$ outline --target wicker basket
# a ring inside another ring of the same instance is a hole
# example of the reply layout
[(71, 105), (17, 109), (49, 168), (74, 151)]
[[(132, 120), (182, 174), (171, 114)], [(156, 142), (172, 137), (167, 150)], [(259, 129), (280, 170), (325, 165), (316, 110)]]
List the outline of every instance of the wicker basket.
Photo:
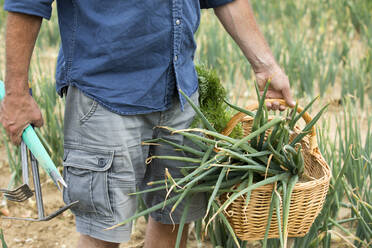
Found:
[[(331, 172), (329, 167), (320, 153), (317, 144), (315, 126), (309, 134), (302, 141), (303, 153), (305, 164), (305, 173), (310, 179), (304, 181), (300, 181), (295, 185), (290, 202), (290, 210), (288, 224), (288, 237), (302, 237), (308, 232), (312, 224), (322, 208), (328, 189), (331, 176)], [(258, 188), (252, 191), (248, 206), (245, 206), (245, 198), (241, 197), (237, 199), (226, 209), (225, 213), (237, 236), (242, 240), (259, 240), (264, 238), (266, 228), (273, 187), (273, 185), (268, 185)], [(223, 133), (228, 136), (234, 127), (241, 121), (245, 135), (249, 134), (254, 120), (242, 113), (239, 113), (231, 119)], [(278, 226), (277, 222), (276, 211), (274, 211), (271, 223), (268, 238), (279, 238)], [(307, 113), (302, 117), (307, 123), (311, 121), (311, 117)], [(220, 201), (224, 202), (230, 195), (224, 194), (220, 197)], [(301, 130), (296, 127), (292, 139)], [(247, 108), (253, 110), (257, 109), (257, 104), (254, 105)], [(274, 100), (270, 99), (269, 102), (278, 101), (282, 104), (286, 103), (281, 100)], [(302, 111), (302, 108), (298, 107), (298, 112)]]

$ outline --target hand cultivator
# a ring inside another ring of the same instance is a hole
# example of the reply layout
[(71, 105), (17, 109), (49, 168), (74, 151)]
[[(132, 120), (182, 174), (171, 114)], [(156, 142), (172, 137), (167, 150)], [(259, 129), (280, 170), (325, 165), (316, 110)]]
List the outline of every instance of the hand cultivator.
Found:
[(30, 187), (29, 184), (28, 172), (29, 168), (29, 160), (31, 163), (31, 168), (37, 207), (38, 211), (38, 219), (32, 218), (7, 217), (3, 217), (9, 219), (32, 221), (46, 221), (50, 220), (59, 215), (70, 208), (78, 202), (74, 202), (59, 209), (53, 213), (47, 216), (45, 214), (43, 201), (40, 180), (38, 163), (35, 158), (27, 148), (23, 141), (21, 147), (22, 168), (23, 182), (24, 184), (18, 188), (14, 190), (8, 190), (0, 189), (0, 190), (8, 200), (18, 202), (22, 202), (28, 199), (33, 196), (33, 192)]
[[(12, 190), (0, 189), (0, 193), (4, 193), (4, 195), (9, 201), (22, 202), (33, 196), (33, 192), (29, 185), (29, 177), (28, 173), (29, 165), (29, 160), (31, 163), (32, 173), (33, 177), (34, 189), (38, 211), (38, 219), (28, 218), (6, 217), (3, 218), (32, 221), (47, 221), (57, 216), (73, 206), (77, 201), (65, 206), (48, 216), (45, 216), (40, 182), (39, 169), (39, 163), (47, 174), (53, 181), (60, 191), (61, 189), (58, 182), (67, 187), (65, 182), (39, 139), (31, 125), (29, 125), (24, 131), (22, 135), (21, 152), (22, 167), (23, 185), (16, 189)], [(5, 94), (5, 88), (3, 82), (0, 80), (0, 100), (2, 100)]]
[(33, 196), (33, 192), (29, 186), (29, 177), (28, 173), (27, 156), (27, 150), (26, 146), (23, 141), (21, 144), (21, 149), (22, 169), (23, 185), (14, 190), (0, 189), (0, 193), (4, 193), (4, 195), (8, 200), (18, 202), (22, 202), (28, 199)]

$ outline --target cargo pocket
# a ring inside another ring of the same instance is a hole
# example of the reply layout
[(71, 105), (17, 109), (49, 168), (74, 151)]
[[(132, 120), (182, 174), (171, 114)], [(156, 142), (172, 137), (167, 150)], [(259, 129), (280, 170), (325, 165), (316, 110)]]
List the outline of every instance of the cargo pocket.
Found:
[(64, 200), (67, 204), (76, 201), (80, 202), (71, 211), (84, 214), (94, 213), (103, 216), (112, 217), (113, 213), (110, 203), (108, 188), (108, 171), (111, 167), (114, 155), (114, 151), (105, 150), (81, 147), (65, 147), (64, 160), (63, 164), (64, 168), (64, 174), (66, 182), (68, 186), (63, 193)]

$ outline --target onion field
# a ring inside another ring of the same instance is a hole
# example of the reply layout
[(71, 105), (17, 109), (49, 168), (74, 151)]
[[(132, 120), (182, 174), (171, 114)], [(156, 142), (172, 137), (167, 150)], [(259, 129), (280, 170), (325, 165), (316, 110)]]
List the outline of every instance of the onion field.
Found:
[[(299, 1), (291, 0), (281, 1), (269, 0), (265, 1), (251, 0), (257, 21), (277, 60), (288, 76), (290, 81), (293, 95), (300, 105), (305, 106), (318, 95), (320, 100), (310, 108), (309, 113), (314, 116), (324, 105), (329, 104), (327, 110), (316, 125), (318, 143), (320, 152), (331, 169), (332, 177), (323, 208), (308, 232), (304, 237), (290, 238), (287, 247), (301, 248), (306, 247), (372, 247), (372, 93), (372, 0), (317, 0)], [(201, 24), (196, 34), (198, 48), (195, 57), (195, 63), (214, 70), (226, 90), (228, 101), (242, 107), (257, 102), (255, 87), (255, 75), (250, 65), (237, 46), (221, 25), (212, 10), (202, 10)], [(44, 124), (37, 132), (56, 164), (61, 166), (63, 155), (63, 121), (64, 101), (55, 93), (54, 76), (57, 56), (60, 44), (56, 8), (54, 8), (51, 21), (44, 20), (33, 56), (29, 78), (37, 101), (43, 112)], [(219, 223), (215, 223), (208, 235), (200, 232), (200, 226), (206, 223), (196, 223), (191, 225), (189, 247), (217, 247), (221, 248), (250, 247), (262, 247), (263, 241), (235, 241), (228, 230), (218, 227)], [(0, 185), (12, 188), (21, 183), (22, 179), (19, 148), (11, 146), (2, 127), (0, 152), (4, 157), (0, 169), (9, 171), (9, 178), (0, 177)], [(10, 247), (74, 247), (74, 244), (39, 244), (16, 243), (11, 233), (12, 225), (3, 226), (0, 219), (0, 245), (3, 237)], [(0, 0), (0, 81), (5, 79), (5, 27), (6, 13), (2, 8), (5, 0)], [(269, 239), (265, 247), (280, 247), (280, 239)], [(0, 209), (11, 209), (4, 197), (0, 194)], [(51, 236), (53, 231), (49, 230)]]

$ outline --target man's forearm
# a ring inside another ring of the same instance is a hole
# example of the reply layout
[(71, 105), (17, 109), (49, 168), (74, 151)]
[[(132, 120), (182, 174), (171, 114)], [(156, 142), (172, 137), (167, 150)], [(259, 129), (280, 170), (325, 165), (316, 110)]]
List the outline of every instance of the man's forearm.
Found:
[[(232, 2), (221, 6), (215, 9), (215, 12), (221, 22), (227, 31), (233, 38), (249, 61), (255, 73), (256, 81), (261, 93), (263, 93), (266, 83), (270, 81), (270, 84), (265, 98), (284, 99), (288, 105), (293, 107), (295, 103), (292, 98), (289, 81), (287, 76), (277, 63), (268, 45), (255, 20), (253, 12), (249, 0), (236, 0)], [(276, 101), (275, 102), (266, 104), (268, 109), (277, 110), (284, 110), (285, 106)]]
[(39, 32), (42, 20), (41, 17), (9, 12), (7, 17), (6, 34), (6, 73), (5, 78), (6, 94), (14, 96), (20, 95), (29, 94), (27, 82), (28, 82), (28, 73), (32, 54), (37, 36)]
[(254, 15), (249, 0), (235, 0), (235, 1), (217, 8), (215, 9), (215, 13), (227, 31), (239, 46), (244, 54), (247, 58), (252, 66), (255, 72), (259, 72), (264, 68), (272, 65), (275, 61), (271, 51), (255, 20)]

